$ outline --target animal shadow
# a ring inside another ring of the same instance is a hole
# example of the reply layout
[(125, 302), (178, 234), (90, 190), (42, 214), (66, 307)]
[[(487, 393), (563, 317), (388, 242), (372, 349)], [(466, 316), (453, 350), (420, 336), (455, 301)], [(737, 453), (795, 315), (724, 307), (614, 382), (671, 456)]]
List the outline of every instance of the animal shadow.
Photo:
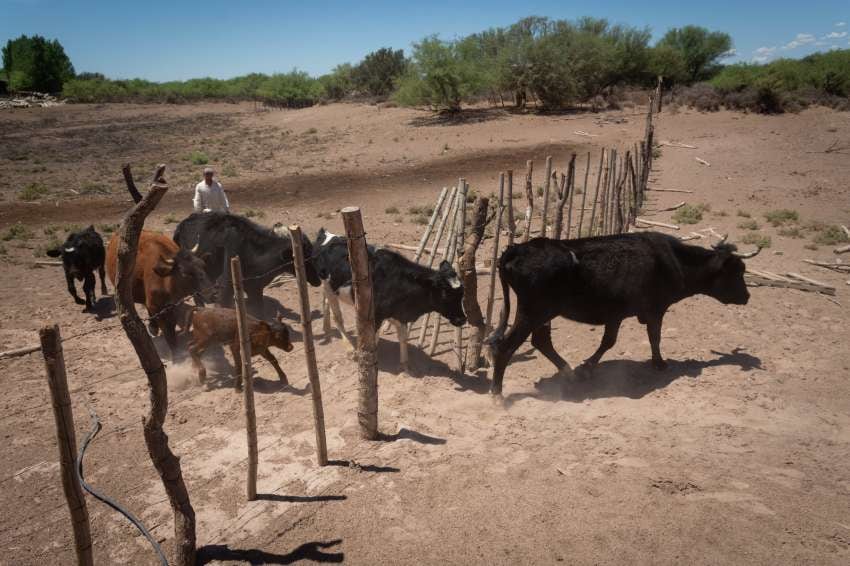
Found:
[(328, 465), (332, 466), (345, 467), (363, 472), (384, 473), (396, 473), (401, 472), (399, 468), (391, 466), (381, 466), (369, 464), (362, 464), (353, 460), (329, 460)]
[[(283, 304), (278, 300), (272, 297), (264, 295), (263, 298), (263, 319), (268, 320), (277, 319), (279, 316), (286, 320), (296, 322), (300, 322), (300, 314), (283, 306)], [(318, 313), (315, 310), (312, 314), (313, 318), (315, 319)]]
[[(481, 394), (489, 392), (489, 381), (477, 376), (465, 374), (461, 374), (444, 362), (434, 357), (428, 356), (426, 351), (408, 342), (408, 375), (413, 378), (418, 379), (426, 375), (430, 377), (441, 377), (453, 380), (457, 386), (456, 391), (472, 391)], [(401, 374), (398, 341), (383, 339), (379, 341), (377, 350), (379, 371), (397, 375)]]
[(672, 382), (684, 377), (698, 378), (706, 368), (721, 366), (738, 366), (743, 372), (762, 368), (762, 362), (760, 358), (736, 349), (728, 353), (710, 351), (718, 357), (710, 360), (667, 360), (669, 366), (664, 370), (656, 370), (649, 361), (613, 360), (600, 363), (595, 369), (592, 376), (584, 380), (567, 379), (559, 372), (538, 381), (535, 385), (538, 394), (519, 393), (506, 396), (504, 403), (508, 406), (521, 398), (532, 397), (542, 400), (582, 402), (586, 400), (613, 397), (625, 397), (633, 399), (639, 399), (654, 391), (665, 388)]
[(393, 442), (398, 440), (407, 439), (421, 444), (430, 445), (441, 445), (446, 444), (447, 439), (431, 436), (421, 433), (402, 427), (399, 431), (391, 435), (381, 433), (378, 439), (388, 442)]
[(89, 312), (95, 315), (95, 321), (101, 321), (106, 319), (113, 318), (116, 314), (116, 304), (113, 296), (101, 296), (95, 303)]
[(287, 554), (276, 554), (257, 549), (232, 549), (227, 545), (207, 545), (198, 549), (196, 562), (199, 566), (208, 564), (214, 561), (245, 562), (253, 565), (268, 564), (289, 564), (306, 560), (323, 563), (340, 563), (344, 561), (344, 552), (326, 552), (325, 549), (330, 549), (340, 544), (342, 540), (337, 539), (325, 542), (313, 541), (302, 544)]
[(328, 495), (306, 496), (285, 495), (277, 494), (270, 494), (260, 493), (255, 497), (259, 500), (263, 500), (276, 502), (295, 503), (327, 502), (334, 501), (342, 501), (347, 500), (347, 496), (343, 495)]

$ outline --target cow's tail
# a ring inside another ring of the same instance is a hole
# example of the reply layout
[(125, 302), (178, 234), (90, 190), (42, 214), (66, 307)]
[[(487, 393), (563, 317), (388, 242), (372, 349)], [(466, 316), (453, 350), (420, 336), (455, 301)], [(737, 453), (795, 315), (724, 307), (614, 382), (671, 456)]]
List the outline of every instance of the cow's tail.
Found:
[(501, 311), (498, 325), (486, 340), (485, 343), (489, 345), (495, 345), (503, 339), (506, 331), (511, 308), (510, 299), (510, 287), (506, 277), (505, 268), (505, 254), (503, 254), (498, 265), (499, 277), (502, 289), (503, 301), (503, 307)]

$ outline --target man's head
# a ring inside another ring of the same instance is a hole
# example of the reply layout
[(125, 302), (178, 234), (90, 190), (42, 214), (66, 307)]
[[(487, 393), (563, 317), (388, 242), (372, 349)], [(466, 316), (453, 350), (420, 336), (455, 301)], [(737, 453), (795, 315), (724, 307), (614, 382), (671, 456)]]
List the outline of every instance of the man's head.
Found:
[(204, 180), (207, 185), (211, 185), (213, 180), (214, 172), (214, 170), (210, 167), (206, 167), (208, 168), (205, 168), (203, 173), (204, 177)]

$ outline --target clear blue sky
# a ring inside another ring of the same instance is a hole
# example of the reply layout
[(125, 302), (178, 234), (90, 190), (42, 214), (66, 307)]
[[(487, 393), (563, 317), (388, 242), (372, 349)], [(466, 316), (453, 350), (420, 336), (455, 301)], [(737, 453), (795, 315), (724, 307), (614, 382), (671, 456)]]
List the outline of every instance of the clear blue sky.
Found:
[(208, 1), (202, 3), (154, 0), (132, 3), (119, 0), (106, 1), (0, 0), (0, 42), (28, 33), (59, 39), (78, 71), (97, 71), (113, 78), (139, 77), (159, 81), (208, 76), (226, 78), (247, 73), (288, 71), (296, 67), (317, 76), (341, 62), (355, 62), (371, 51), (384, 46), (409, 50), (411, 43), (435, 32), (447, 40), (491, 27), (507, 25), (527, 15), (572, 19), (586, 15), (606, 18), (612, 22), (650, 28), (656, 40), (669, 28), (693, 23), (732, 34), (736, 54), (730, 61), (768, 60), (781, 56), (796, 57), (835, 46), (850, 49), (850, 0), (791, 2), (780, 0), (769, 1), (683, 0), (655, 2), (617, 1), (578, 2), (568, 1), (507, 0), (333, 1)]

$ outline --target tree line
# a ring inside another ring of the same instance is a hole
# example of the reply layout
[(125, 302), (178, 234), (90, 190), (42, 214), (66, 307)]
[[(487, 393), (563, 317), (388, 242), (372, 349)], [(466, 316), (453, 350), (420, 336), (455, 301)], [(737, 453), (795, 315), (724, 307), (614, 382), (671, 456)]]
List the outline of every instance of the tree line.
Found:
[(205, 78), (158, 83), (141, 79), (111, 80), (98, 73), (76, 73), (58, 41), (25, 36), (9, 41), (3, 49), (3, 75), (12, 90), (61, 91), (64, 96), (79, 102), (126, 101), (179, 102), (202, 100), (257, 100), (276, 105), (297, 107), (357, 97), (389, 98), (404, 106), (429, 106), (435, 110), (458, 111), (463, 104), (483, 100), (522, 107), (532, 101), (545, 109), (558, 109), (606, 99), (618, 86), (654, 86), (657, 76), (663, 76), (666, 88), (699, 84), (698, 94), (711, 91), (712, 100), (768, 100), (807, 88), (846, 99), (850, 85), (850, 67), (845, 63), (847, 50), (821, 54), (798, 60), (780, 60), (767, 65), (722, 65), (733, 45), (729, 34), (693, 25), (670, 29), (652, 45), (650, 29), (610, 24), (607, 20), (587, 17), (572, 21), (529, 16), (507, 27), (493, 28), (449, 41), (431, 35), (413, 44), (408, 58), (401, 49), (383, 48), (368, 54), (360, 62), (340, 64), (329, 73), (315, 78), (300, 70), (270, 75), (255, 73), (229, 79)]

